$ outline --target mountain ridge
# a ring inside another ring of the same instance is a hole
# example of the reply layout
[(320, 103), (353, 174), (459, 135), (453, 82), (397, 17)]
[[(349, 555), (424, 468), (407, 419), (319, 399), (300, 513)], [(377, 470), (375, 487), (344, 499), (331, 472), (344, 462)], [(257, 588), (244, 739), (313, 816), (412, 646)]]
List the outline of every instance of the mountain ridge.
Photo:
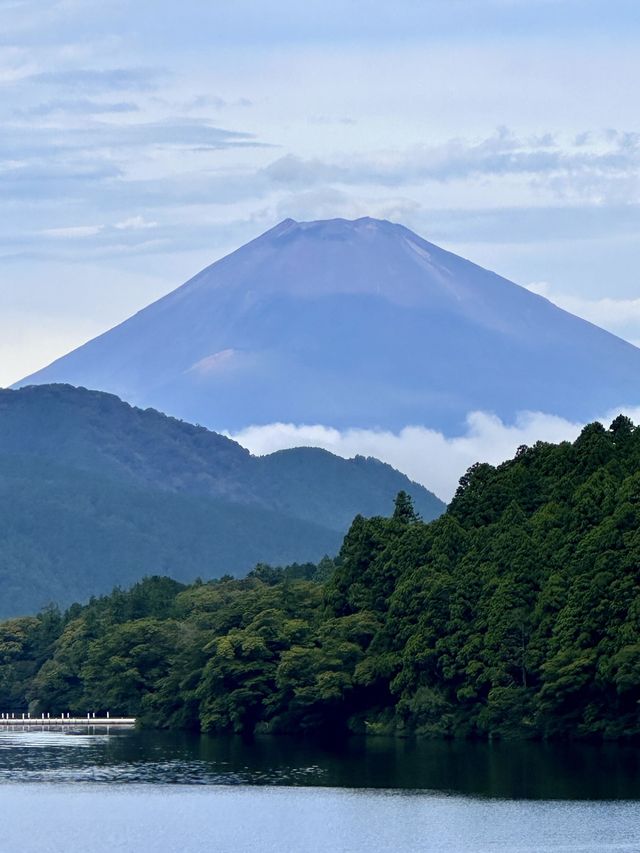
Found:
[(553, 305), (550, 301), (427, 241), (400, 224), (366, 218), (353, 221), (338, 219), (303, 223), (288, 219), (193, 276), (184, 284), (106, 332), (16, 385), (61, 381), (109, 391), (137, 405), (148, 406), (222, 431), (278, 422), (398, 430), (410, 424), (435, 428), (450, 434), (462, 428), (469, 410), (491, 411), (509, 423), (523, 410), (544, 412), (586, 422), (602, 412), (638, 401), (639, 348)]
[(140, 410), (107, 393), (54, 385), (0, 391), (0, 581), (2, 585), (0, 616), (33, 611), (52, 601), (63, 605), (109, 591), (115, 585), (128, 585), (149, 574), (165, 573), (181, 581), (247, 573), (258, 562), (276, 564), (315, 561), (335, 553), (354, 515), (388, 514), (399, 489), (409, 492), (426, 518), (436, 518), (446, 506), (432, 494), (386, 464), (362, 457), (346, 460), (315, 448), (300, 448), (256, 458), (234, 440), (151, 410)]
[[(116, 395), (66, 385), (26, 386), (18, 391), (0, 389), (0, 453), (27, 453), (51, 457), (54, 440), (56, 461), (64, 460), (85, 471), (128, 477), (138, 482), (167, 490), (225, 498), (272, 508), (279, 504), (268, 475), (284, 460), (297, 481), (305, 484), (305, 496), (310, 500), (321, 484), (314, 463), (330, 464), (338, 475), (364, 473), (391, 477), (392, 482), (384, 497), (384, 501), (392, 500), (398, 489), (412, 491), (418, 511), (430, 518), (440, 513), (445, 505), (424, 487), (380, 460), (362, 456), (345, 459), (322, 449), (309, 447), (292, 448), (257, 457), (231, 438), (150, 409), (142, 410), (119, 399)], [(337, 530), (346, 530), (357, 510), (346, 502), (344, 509), (337, 509), (348, 491), (333, 495), (331, 484), (326, 483), (325, 501), (330, 498), (336, 513), (330, 525)], [(363, 513), (375, 514), (381, 510), (380, 494), (375, 483), (369, 482), (365, 490), (373, 498), (369, 508), (363, 507)], [(304, 506), (295, 511), (306, 513)], [(311, 469), (315, 478), (311, 486)]]

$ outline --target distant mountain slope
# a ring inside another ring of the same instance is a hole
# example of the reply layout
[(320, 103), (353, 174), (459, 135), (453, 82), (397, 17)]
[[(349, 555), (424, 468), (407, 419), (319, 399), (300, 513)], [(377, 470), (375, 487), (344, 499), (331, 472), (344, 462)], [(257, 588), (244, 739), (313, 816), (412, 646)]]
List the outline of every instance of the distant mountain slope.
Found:
[(115, 586), (128, 586), (146, 575), (158, 573), (183, 581), (244, 573), (258, 562), (281, 564), (314, 560), (337, 552), (341, 539), (340, 532), (261, 507), (242, 505), (223, 500), (147, 488), (63, 466), (35, 457), (0, 454), (0, 617), (33, 612), (52, 602), (64, 605), (110, 591)]
[(111, 395), (63, 386), (38, 386), (0, 394), (0, 616), (32, 611), (52, 600), (63, 604), (110, 590), (114, 584), (128, 585), (148, 573), (166, 573), (180, 580), (243, 573), (259, 561), (275, 563), (314, 560), (335, 552), (354, 515), (388, 513), (397, 490), (407, 490), (426, 519), (438, 516), (445, 507), (435, 496), (389, 466), (372, 459), (345, 460), (326, 452), (302, 448), (258, 458), (228, 438), (148, 410), (135, 409)]
[(611, 408), (640, 401), (640, 349), (552, 305), (549, 301), (426, 241), (401, 225), (367, 219), (311, 222), (286, 221), (199, 273), (182, 287), (19, 384), (63, 382), (111, 391), (131, 402), (155, 408), (218, 429), (235, 429), (278, 421), (395, 429), (418, 423), (451, 432), (457, 430), (471, 409), (491, 410), (509, 421), (520, 410), (539, 410), (585, 421)]
[(280, 511), (296, 517), (315, 520), (322, 513), (325, 525), (340, 532), (347, 529), (355, 514), (373, 515), (387, 512), (396, 493), (401, 489), (411, 493), (417, 509), (426, 520), (439, 516), (446, 506), (433, 494), (388, 465), (371, 458), (358, 457), (348, 460), (315, 448), (296, 448), (261, 457), (255, 457), (233, 440), (200, 427), (171, 418), (156, 411), (135, 409), (113, 395), (65, 386), (33, 386), (18, 391), (0, 390), (0, 453), (30, 453), (86, 471), (166, 490), (213, 497)]

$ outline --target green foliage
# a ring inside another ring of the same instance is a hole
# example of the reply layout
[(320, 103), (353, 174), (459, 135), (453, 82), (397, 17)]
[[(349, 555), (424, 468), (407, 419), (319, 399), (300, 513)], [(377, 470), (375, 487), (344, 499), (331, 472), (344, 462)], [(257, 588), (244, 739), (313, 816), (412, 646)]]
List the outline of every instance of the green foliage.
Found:
[(395, 499), (393, 517), (396, 521), (407, 523), (412, 523), (419, 520), (419, 515), (415, 512), (414, 503), (410, 495), (403, 490), (400, 490)]
[(399, 494), (391, 518), (356, 516), (335, 561), (275, 567), (261, 563), (243, 580), (228, 578), (185, 586), (158, 577), (60, 614), (53, 611), (0, 624), (0, 689), (5, 706), (48, 710), (109, 710), (135, 714), (148, 724), (212, 731), (346, 731), (502, 738), (640, 738), (640, 429), (620, 417), (608, 429), (590, 424), (575, 443), (520, 448), (514, 459), (499, 466), (475, 465), (467, 472), (446, 515), (428, 524), (419, 521), (407, 496)]
[(182, 581), (246, 571), (260, 559), (289, 561), (301, 556), (317, 559), (325, 553), (338, 551), (341, 536), (337, 532), (257, 506), (243, 506), (211, 498), (144, 488), (128, 481), (122, 482), (59, 466), (53, 462), (19, 456), (0, 456), (0, 616), (28, 613), (53, 601), (63, 605), (107, 591), (115, 585), (128, 586), (147, 573), (163, 573)]
[(445, 507), (434, 495), (384, 463), (360, 457), (347, 461), (319, 449), (299, 448), (256, 458), (235, 442), (205, 429), (167, 417), (155, 411), (132, 408), (112, 395), (54, 384), (0, 392), (0, 618), (32, 612), (53, 601), (61, 606), (109, 591), (114, 585), (128, 586), (146, 574), (164, 573), (183, 581), (244, 573), (258, 561), (278, 563), (320, 559), (324, 553), (335, 554), (356, 511), (372, 515), (384, 511), (399, 488), (410, 491), (425, 518), (435, 518)]

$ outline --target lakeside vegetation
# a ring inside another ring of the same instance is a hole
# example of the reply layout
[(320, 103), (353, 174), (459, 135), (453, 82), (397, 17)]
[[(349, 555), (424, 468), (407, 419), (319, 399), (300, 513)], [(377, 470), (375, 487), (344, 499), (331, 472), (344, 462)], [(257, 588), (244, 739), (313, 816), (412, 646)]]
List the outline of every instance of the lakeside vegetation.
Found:
[(429, 524), (420, 521), (406, 493), (399, 493), (392, 517), (355, 518), (335, 560), (278, 568), (260, 564), (248, 577), (185, 585), (159, 576), (61, 613), (53, 609), (0, 624), (0, 706), (5, 710), (85, 713), (90, 710), (134, 715), (147, 725), (217, 731), (398, 733), (453, 737), (636, 738), (640, 735), (640, 430), (622, 415), (607, 429), (597, 423), (587, 426), (575, 442), (519, 448), (515, 458), (497, 467), (478, 463), (467, 472), (446, 514)]

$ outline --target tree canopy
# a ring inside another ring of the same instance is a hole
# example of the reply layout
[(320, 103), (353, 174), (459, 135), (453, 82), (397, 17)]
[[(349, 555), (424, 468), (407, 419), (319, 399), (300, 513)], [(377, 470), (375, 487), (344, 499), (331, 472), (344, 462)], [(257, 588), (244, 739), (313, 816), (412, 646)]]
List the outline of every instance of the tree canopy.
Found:
[(446, 515), (427, 524), (418, 519), (406, 495), (398, 495), (392, 517), (355, 518), (335, 560), (279, 568), (260, 563), (248, 577), (185, 585), (156, 577), (60, 614), (53, 610), (0, 624), (0, 704), (8, 710), (65, 711), (108, 710), (135, 715), (149, 725), (216, 731), (315, 731), (390, 732), (450, 737), (637, 738), (640, 734), (640, 428), (620, 417), (606, 430), (600, 423), (587, 426), (575, 442), (521, 447), (513, 459), (498, 466), (474, 465), (463, 478)]

